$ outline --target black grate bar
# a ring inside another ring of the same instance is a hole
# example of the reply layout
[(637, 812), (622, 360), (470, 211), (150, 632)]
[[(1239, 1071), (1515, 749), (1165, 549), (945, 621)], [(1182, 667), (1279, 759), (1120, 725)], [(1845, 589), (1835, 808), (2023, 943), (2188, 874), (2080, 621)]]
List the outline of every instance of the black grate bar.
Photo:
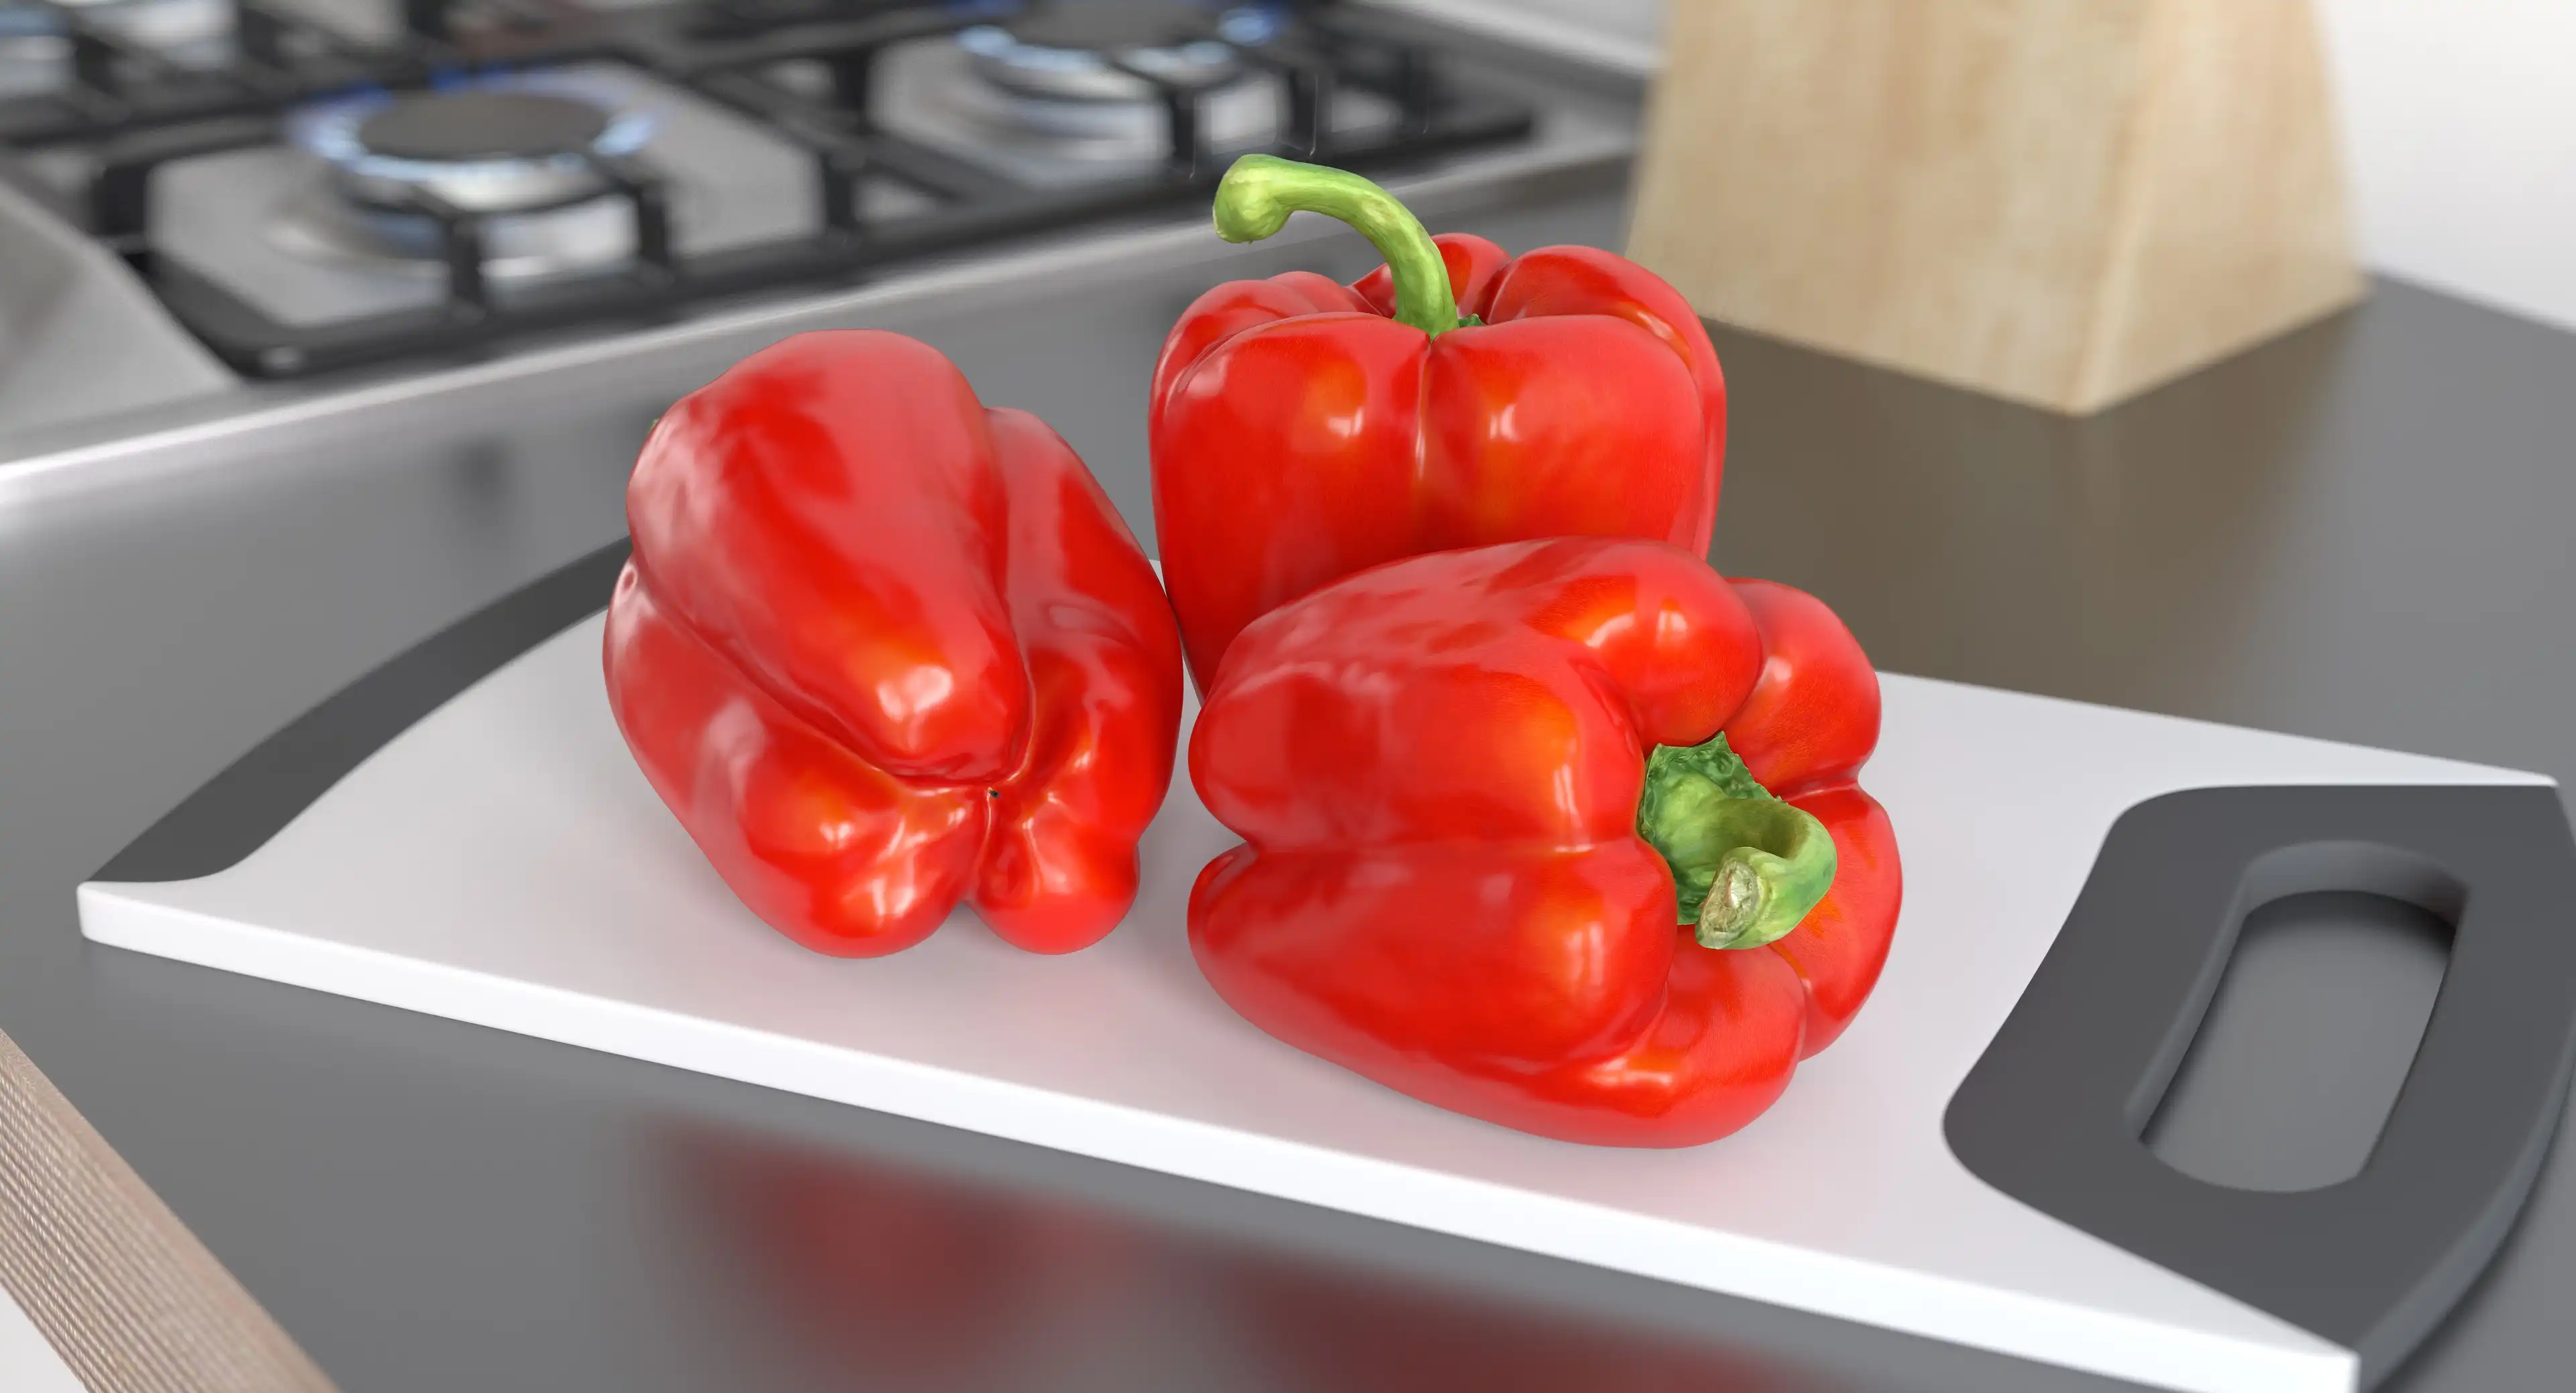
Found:
[(612, 158), (593, 156), (590, 162), (632, 206), (636, 259), (639, 266), (666, 278), (677, 273), (669, 204), (667, 180), (644, 160), (633, 156)]
[(433, 219), (440, 227), (448, 278), (447, 292), (452, 312), (467, 318), (480, 319), (491, 309), (485, 264), (486, 254), (481, 215), (457, 205), (426, 187), (409, 191), (409, 209)]
[(681, 77), (760, 66), (796, 59), (832, 58), (859, 55), (897, 43), (954, 33), (977, 22), (974, 16), (950, 12), (944, 5), (884, 12), (853, 19), (795, 25), (738, 39), (697, 37), (676, 26), (650, 33), (627, 48), (642, 64)]

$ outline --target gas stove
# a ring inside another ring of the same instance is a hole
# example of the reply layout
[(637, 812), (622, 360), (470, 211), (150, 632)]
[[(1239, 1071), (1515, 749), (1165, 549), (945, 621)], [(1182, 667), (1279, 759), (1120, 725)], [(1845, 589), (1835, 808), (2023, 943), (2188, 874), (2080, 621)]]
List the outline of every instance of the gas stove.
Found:
[(1440, 30), (1372, 7), (1329, 0), (698, 0), (670, 6), (555, 0), (0, 0), (0, 151), (57, 214), (115, 253), (176, 321), (239, 374), (280, 379), (487, 349), (533, 334), (651, 324), (721, 298), (846, 284), (919, 259), (1203, 201), (1234, 156), (1256, 149), (1376, 172), (1533, 141), (1542, 111), (1514, 81), (1456, 52)]

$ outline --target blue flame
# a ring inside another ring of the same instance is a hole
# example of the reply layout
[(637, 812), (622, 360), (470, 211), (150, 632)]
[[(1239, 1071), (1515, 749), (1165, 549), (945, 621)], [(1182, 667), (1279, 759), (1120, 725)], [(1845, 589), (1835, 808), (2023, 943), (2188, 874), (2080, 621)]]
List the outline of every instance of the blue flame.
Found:
[[(396, 94), (380, 85), (369, 84), (299, 109), (288, 120), (289, 140), (324, 160), (360, 175), (410, 183), (508, 175), (528, 168), (530, 160), (440, 161), (395, 158), (368, 151), (357, 134), (367, 119), (393, 101)], [(589, 146), (591, 156), (619, 159), (642, 151), (658, 127), (656, 115), (640, 109), (616, 110), (622, 95), (569, 73), (517, 72), (488, 68), (482, 71), (447, 69), (431, 73), (427, 90), (437, 94), (472, 89), (551, 93), (612, 110), (605, 127)], [(581, 166), (583, 156), (563, 155), (533, 162), (548, 168)]]
[(1229, 9), (1218, 18), (1217, 27), (1218, 35), (1228, 42), (1243, 47), (1258, 47), (1275, 39), (1286, 26), (1286, 15), (1280, 7), (1273, 5), (1248, 5)]

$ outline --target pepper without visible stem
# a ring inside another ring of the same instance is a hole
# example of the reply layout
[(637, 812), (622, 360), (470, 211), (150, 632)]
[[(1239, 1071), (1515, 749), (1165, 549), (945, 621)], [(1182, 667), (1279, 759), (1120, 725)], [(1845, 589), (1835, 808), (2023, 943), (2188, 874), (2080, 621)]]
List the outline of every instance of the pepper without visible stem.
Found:
[(1295, 211), (1316, 211), (1354, 226), (1384, 255), (1396, 289), (1395, 319), (1434, 335), (1475, 322), (1460, 319), (1445, 260), (1429, 233), (1404, 205), (1376, 183), (1347, 171), (1259, 154), (1241, 156), (1223, 177), (1214, 200), (1215, 229), (1225, 241), (1240, 243), (1262, 240), (1280, 231)]
[(1716, 950), (1765, 946), (1794, 930), (1831, 887), (1838, 862), (1831, 836), (1816, 818), (1770, 794), (1756, 781), (1721, 732), (1697, 747), (1657, 746), (1650, 756), (1637, 819), (1638, 833), (1665, 857), (1674, 873), (1679, 923), (1694, 925), (1697, 942)]

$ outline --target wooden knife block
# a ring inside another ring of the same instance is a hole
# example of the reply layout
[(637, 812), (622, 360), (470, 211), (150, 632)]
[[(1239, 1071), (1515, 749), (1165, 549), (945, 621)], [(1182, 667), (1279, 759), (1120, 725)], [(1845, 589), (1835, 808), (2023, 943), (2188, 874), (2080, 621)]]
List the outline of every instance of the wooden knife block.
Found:
[(1666, 70), (1656, 86), (1638, 180), (1630, 254), (1674, 283), (1707, 316), (1745, 329), (2063, 412), (2092, 412), (2357, 300), (2365, 284), (2353, 260), (2328, 83), (2309, 0), (1671, 0)]

